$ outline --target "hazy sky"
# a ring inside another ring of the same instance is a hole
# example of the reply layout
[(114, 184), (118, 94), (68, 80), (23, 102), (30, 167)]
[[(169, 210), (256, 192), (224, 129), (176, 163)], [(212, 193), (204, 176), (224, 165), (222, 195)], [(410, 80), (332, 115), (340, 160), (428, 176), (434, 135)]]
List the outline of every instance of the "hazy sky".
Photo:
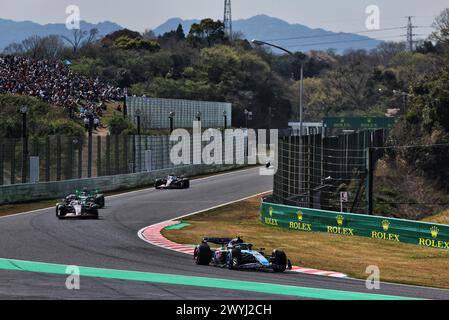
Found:
[[(328, 30), (354, 32), (364, 30), (366, 17), (365, 10), (368, 5), (376, 5), (380, 7), (381, 21), (381, 28), (398, 27), (406, 24), (405, 16), (415, 16), (414, 23), (419, 26), (430, 26), (436, 15), (443, 9), (449, 6), (449, 0), (309, 0), (305, 1), (297, 0), (232, 0), (234, 19), (248, 18), (257, 14), (265, 14), (283, 19), (291, 23), (300, 23), (315, 28), (320, 27)], [(64, 22), (66, 18), (65, 9), (68, 5), (74, 4), (80, 7), (82, 20), (93, 22), (108, 20), (138, 31), (142, 31), (147, 28), (154, 28), (172, 17), (180, 17), (185, 19), (209, 17), (223, 19), (223, 0), (122, 0), (118, 1), (110, 0), (0, 0), (0, 18), (16, 20), (31, 20), (39, 23)], [(400, 36), (403, 30), (377, 32), (377, 38)], [(432, 30), (421, 28), (415, 31), (419, 34), (427, 34)]]

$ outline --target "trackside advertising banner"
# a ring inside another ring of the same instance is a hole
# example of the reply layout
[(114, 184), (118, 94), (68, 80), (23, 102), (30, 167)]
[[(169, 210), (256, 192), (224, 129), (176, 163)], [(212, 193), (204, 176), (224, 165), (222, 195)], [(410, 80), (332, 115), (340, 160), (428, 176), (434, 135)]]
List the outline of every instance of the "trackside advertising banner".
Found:
[(267, 225), (296, 231), (309, 232), (322, 232), (347, 236), (359, 236), (368, 237), (381, 240), (406, 243), (427, 247), (442, 249), (449, 249), (449, 225), (436, 224), (423, 222), (357, 214), (343, 213), (305, 208), (301, 208), (264, 202), (261, 203), (261, 222)]

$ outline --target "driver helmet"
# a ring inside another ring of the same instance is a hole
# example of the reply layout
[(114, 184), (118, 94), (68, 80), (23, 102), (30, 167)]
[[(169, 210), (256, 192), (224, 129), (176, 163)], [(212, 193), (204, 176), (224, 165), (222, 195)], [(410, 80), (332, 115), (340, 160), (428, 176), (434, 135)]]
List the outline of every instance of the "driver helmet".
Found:
[(230, 243), (231, 246), (238, 244), (244, 243), (244, 242), (240, 237), (239, 235), (238, 237), (231, 240)]
[(71, 194), (67, 196), (66, 199), (68, 202), (72, 201), (77, 199), (77, 196), (75, 194)]

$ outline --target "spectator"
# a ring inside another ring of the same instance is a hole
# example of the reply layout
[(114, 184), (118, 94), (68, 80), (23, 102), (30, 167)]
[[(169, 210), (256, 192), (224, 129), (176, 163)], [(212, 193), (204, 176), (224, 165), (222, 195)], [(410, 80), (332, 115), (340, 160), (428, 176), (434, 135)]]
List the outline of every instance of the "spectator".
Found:
[(100, 124), (100, 121), (98, 117), (95, 117), (94, 120), (94, 130), (97, 130)]
[(10, 93), (11, 94), (35, 96), (49, 103), (65, 107), (84, 101), (88, 103), (95, 103), (103, 106), (106, 101), (115, 100), (119, 100), (123, 97), (124, 91), (105, 83), (101, 82), (98, 78), (94, 79), (72, 72), (69, 68), (61, 63), (44, 60), (35, 60), (26, 57), (10, 56), (0, 57), (0, 94)]
[(83, 119), (84, 125), (86, 132), (89, 130), (89, 119), (88, 117), (84, 117), (84, 121)]

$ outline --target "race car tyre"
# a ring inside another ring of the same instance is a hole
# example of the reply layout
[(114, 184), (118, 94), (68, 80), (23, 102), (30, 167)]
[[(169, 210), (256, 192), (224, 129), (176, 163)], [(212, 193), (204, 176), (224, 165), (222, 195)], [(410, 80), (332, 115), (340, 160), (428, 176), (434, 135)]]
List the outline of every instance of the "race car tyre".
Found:
[(105, 198), (102, 194), (101, 196), (96, 197), (95, 202), (99, 207), (101, 209), (105, 207)]
[(276, 272), (283, 272), (286, 270), (288, 261), (287, 262), (287, 258), (286, 253), (280, 250), (273, 250), (272, 255), (272, 263), (273, 271)]
[(235, 249), (237, 248), (233, 249), (232, 250), (228, 256), (227, 266), (230, 270), (234, 269), (238, 269), (241, 263), (241, 253), (240, 249)]
[(194, 255), (195, 263), (199, 265), (209, 265), (210, 262), (212, 258), (212, 255), (210, 247), (205, 243), (199, 245), (195, 248)]
[(160, 189), (160, 186), (164, 184), (162, 180), (161, 179), (157, 179), (155, 182), (155, 189)]
[(99, 210), (99, 206), (95, 203), (91, 203), (89, 209), (87, 209), (87, 212), (92, 215), (96, 219), (98, 219), (99, 215), (98, 208)]
[(66, 213), (66, 211), (63, 205), (61, 205), (57, 204), (56, 207), (56, 217), (59, 219), (61, 219), (65, 217)]
[(189, 180), (186, 179), (182, 181), (181, 184), (181, 188), (186, 189), (190, 187), (190, 183)]

